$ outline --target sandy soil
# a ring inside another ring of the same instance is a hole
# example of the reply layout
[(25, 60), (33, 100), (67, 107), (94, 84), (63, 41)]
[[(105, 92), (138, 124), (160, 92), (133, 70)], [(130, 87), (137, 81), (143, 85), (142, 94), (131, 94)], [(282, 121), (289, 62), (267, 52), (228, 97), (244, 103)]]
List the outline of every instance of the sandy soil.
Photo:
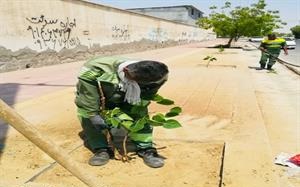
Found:
[[(77, 120), (73, 98), (74, 87), (67, 88), (19, 103), (15, 105), (16, 110), (32, 123), (46, 136), (59, 145), (86, 170), (98, 176), (99, 184), (103, 182), (111, 186), (182, 186), (217, 187), (221, 186), (242, 187), (293, 187), (300, 186), (299, 176), (287, 176), (287, 168), (272, 164), (275, 157), (279, 152), (300, 153), (299, 119), (296, 115), (300, 113), (299, 92), (299, 78), (280, 65), (276, 65), (277, 74), (255, 70), (259, 56), (258, 51), (243, 51), (239, 49), (226, 49), (223, 53), (219, 53), (217, 49), (204, 49), (194, 44), (189, 46), (183, 46), (126, 55), (130, 57), (148, 58), (162, 60), (168, 64), (171, 72), (168, 83), (161, 89), (160, 94), (176, 101), (177, 105), (182, 106), (184, 113), (178, 118), (183, 124), (182, 128), (171, 130), (156, 128), (154, 133), (155, 141), (158, 147), (167, 146), (159, 152), (166, 158), (166, 166), (157, 170), (146, 167), (138, 157), (129, 163), (124, 163), (112, 160), (109, 164), (103, 167), (90, 167), (86, 163), (91, 153), (83, 147), (80, 138), (76, 135), (80, 130), (80, 126)], [(40, 186), (84, 186), (81, 182), (47, 156), (18, 133), (11, 129), (6, 142), (6, 147), (1, 158), (0, 186), (25, 186), (29, 187)], [(218, 60), (206, 67), (206, 63), (201, 59), (208, 55), (214, 55)], [(151, 105), (151, 112), (166, 111), (165, 107)], [(225, 148), (224, 159), (221, 157)]]
[[(220, 179), (220, 171), (223, 146), (223, 142), (219, 141), (205, 141), (178, 139), (173, 139), (165, 137), (156, 138), (157, 147), (167, 147), (160, 152), (162, 156), (166, 157), (166, 167), (156, 170), (147, 167), (143, 164), (141, 159), (137, 157), (129, 163), (123, 163), (120, 161), (111, 161), (106, 167), (91, 167), (87, 165), (87, 161), (91, 154), (87, 149), (82, 146), (81, 139), (76, 135), (80, 130), (72, 100), (73, 90), (70, 89), (48, 95), (16, 105), (17, 110), (24, 116), (31, 116), (26, 119), (37, 125), (38, 130), (59, 145), (67, 152), (87, 170), (95, 174), (99, 177), (99, 182), (104, 181), (111, 186), (133, 186), (134, 183), (137, 186), (203, 186), (207, 187), (214, 186), (218, 186)], [(11, 130), (11, 136), (6, 140), (7, 147), (1, 159), (1, 168), (7, 168), (0, 171), (1, 178), (6, 180), (0, 182), (0, 186), (19, 186), (25, 183), (25, 186), (47, 184), (57, 186), (84, 186), (81, 182), (60, 166), (55, 164), (48, 170), (44, 170), (53, 164), (53, 160), (44, 154), (21, 135)], [(41, 175), (33, 179), (30, 179), (42, 171)], [(38, 115), (31, 115), (28, 113), (35, 113)], [(197, 132), (192, 136), (197, 137)], [(40, 106), (38, 103), (44, 103)], [(166, 131), (164, 129), (159, 130)]]

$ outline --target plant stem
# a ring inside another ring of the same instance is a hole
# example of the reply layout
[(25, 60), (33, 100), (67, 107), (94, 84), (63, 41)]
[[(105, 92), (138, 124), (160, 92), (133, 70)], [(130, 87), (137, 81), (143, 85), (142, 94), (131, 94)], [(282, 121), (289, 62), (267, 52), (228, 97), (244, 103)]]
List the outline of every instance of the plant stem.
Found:
[(122, 158), (123, 162), (128, 162), (129, 160), (129, 158), (127, 154), (127, 150), (126, 143), (128, 138), (128, 134), (126, 134), (123, 140), (123, 157)]

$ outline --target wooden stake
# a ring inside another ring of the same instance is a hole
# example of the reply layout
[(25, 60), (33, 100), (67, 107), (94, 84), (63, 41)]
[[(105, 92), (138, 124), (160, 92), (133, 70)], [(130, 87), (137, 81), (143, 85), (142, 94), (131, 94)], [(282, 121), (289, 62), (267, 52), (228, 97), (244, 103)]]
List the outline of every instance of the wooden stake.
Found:
[(93, 174), (89, 172), (84, 170), (83, 166), (78, 166), (76, 161), (75, 161), (67, 155), (63, 149), (56, 145), (44, 135), (41, 134), (32, 124), (27, 121), (13, 109), (0, 99), (0, 118), (13, 127), (22, 134), (34, 144), (40, 148), (43, 151), (71, 173), (85, 184), (90, 187), (108, 187), (105, 184), (97, 182), (96, 178)]

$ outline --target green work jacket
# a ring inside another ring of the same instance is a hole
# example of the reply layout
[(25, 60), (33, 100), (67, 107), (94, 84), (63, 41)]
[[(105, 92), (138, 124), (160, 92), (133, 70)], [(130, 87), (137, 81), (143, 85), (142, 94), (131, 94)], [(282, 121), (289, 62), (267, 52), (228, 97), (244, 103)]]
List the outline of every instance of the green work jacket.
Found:
[(274, 40), (269, 40), (267, 39), (263, 40), (260, 46), (267, 50), (269, 53), (274, 54), (279, 54), (281, 49), (282, 48), (286, 46), (286, 41), (282, 38), (277, 38)]

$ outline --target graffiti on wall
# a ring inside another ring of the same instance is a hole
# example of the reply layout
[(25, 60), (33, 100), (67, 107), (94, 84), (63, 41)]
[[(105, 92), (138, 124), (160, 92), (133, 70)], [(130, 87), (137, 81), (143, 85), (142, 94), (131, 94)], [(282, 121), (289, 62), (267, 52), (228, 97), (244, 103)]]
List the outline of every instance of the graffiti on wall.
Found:
[(148, 39), (155, 41), (161, 42), (162, 41), (167, 41), (168, 39), (168, 33), (162, 29), (160, 28), (153, 28), (155, 29), (151, 29), (148, 34)]
[(130, 39), (130, 36), (129, 25), (124, 25), (120, 26), (114, 25), (112, 28), (112, 38), (116, 40), (123, 40), (125, 41)]
[(197, 38), (197, 34), (196, 32), (192, 33), (193, 32), (182, 31), (179, 37), (179, 41), (186, 42), (193, 40), (196, 40)]
[(183, 31), (182, 33), (181, 31), (181, 34), (179, 38), (179, 41), (184, 41), (182, 42), (187, 41), (188, 41), (188, 36), (187, 32)]
[(152, 28), (148, 34), (148, 38), (151, 40), (156, 41), (163, 41), (167, 40), (167, 33), (160, 28), (154, 28), (153, 30)]
[(54, 50), (60, 48), (71, 48), (80, 45), (80, 41), (78, 37), (73, 34), (74, 30), (76, 27), (76, 19), (69, 19), (69, 17), (63, 20), (59, 19), (53, 19), (47, 18), (43, 15), (37, 17), (26, 18), (26, 19), (29, 23), (27, 27), (27, 31), (31, 33), (34, 44), (38, 45), (41, 49), (45, 49), (49, 48)]

